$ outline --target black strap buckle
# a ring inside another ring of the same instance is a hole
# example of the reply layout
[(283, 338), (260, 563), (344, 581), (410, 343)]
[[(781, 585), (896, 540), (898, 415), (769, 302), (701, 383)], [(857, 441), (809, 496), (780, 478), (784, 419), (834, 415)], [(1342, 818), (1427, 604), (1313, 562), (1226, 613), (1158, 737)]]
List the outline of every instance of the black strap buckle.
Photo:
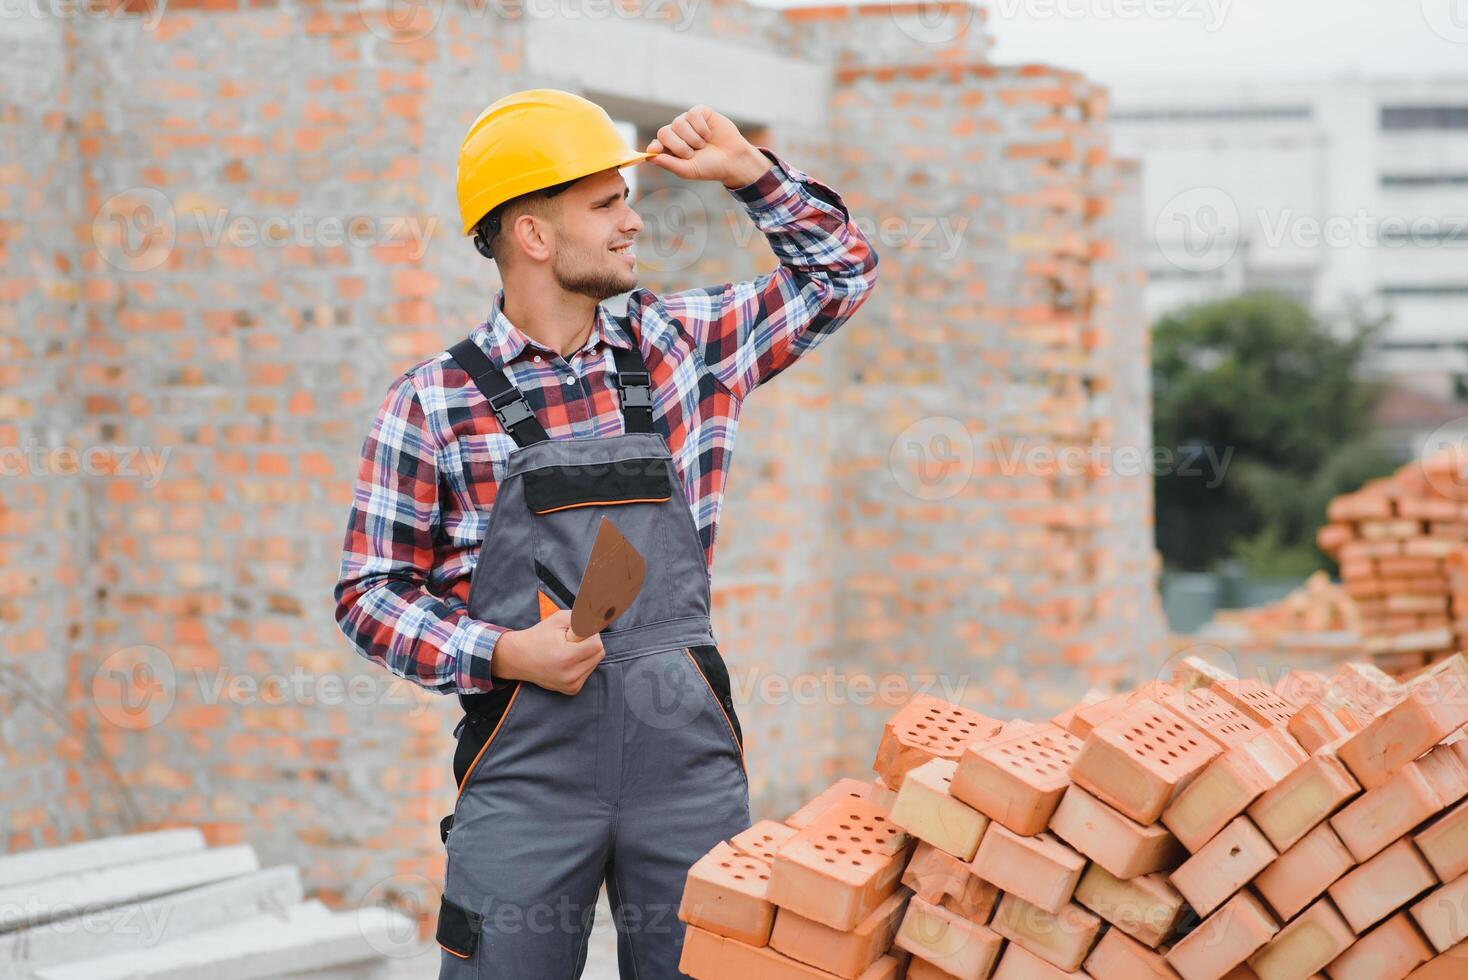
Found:
[(652, 408), (652, 403), (649, 372), (643, 371), (620, 371), (617, 382), (623, 406), (630, 408)]
[(501, 424), (507, 431), (534, 417), (525, 399), (518, 389), (513, 388), (488, 400)]

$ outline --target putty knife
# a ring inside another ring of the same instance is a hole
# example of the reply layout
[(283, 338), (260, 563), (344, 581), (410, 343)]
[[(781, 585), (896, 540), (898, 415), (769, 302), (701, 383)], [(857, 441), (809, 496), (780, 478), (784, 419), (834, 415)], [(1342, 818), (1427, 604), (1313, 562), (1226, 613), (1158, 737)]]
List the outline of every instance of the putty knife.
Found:
[(645, 560), (608, 518), (603, 515), (571, 613), (570, 640), (577, 642), (599, 632), (630, 606), (639, 594), (645, 576)]

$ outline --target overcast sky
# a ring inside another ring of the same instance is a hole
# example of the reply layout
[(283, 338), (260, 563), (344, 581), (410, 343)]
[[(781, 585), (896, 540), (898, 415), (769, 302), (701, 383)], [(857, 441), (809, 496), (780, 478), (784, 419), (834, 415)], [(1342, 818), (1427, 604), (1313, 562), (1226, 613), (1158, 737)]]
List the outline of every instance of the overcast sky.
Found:
[[(997, 61), (1008, 63), (1037, 61), (1081, 70), (1100, 82), (1180, 75), (1234, 77), (1304, 77), (1350, 73), (1414, 77), (1426, 74), (1468, 74), (1468, 0), (987, 0)], [(765, 0), (772, 6), (801, 6), (784, 0)]]

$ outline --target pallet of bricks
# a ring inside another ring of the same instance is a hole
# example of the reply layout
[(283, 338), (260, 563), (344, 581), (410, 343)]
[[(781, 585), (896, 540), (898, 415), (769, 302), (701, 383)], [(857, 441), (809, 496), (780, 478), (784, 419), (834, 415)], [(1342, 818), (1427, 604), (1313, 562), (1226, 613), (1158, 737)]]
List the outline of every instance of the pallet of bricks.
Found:
[(1441, 453), (1404, 466), (1391, 476), (1371, 481), (1357, 491), (1334, 498), (1327, 510), (1328, 523), (1317, 532), (1318, 547), (1338, 562), (1344, 589), (1356, 600), (1364, 649), (1374, 657), (1376, 664), (1394, 675), (1408, 674), (1468, 646), (1468, 595), (1461, 572), (1464, 552), (1468, 547), (1468, 486), (1459, 470), (1456, 453)]
[(1371, 665), (1345, 664), (1330, 675), (1293, 670), (1275, 685), (1230, 677), (1197, 659), (1185, 659), (1169, 680), (1077, 706), (1046, 722), (996, 721), (962, 707), (922, 696), (889, 720), (875, 760), (876, 781), (839, 781), (783, 822), (762, 821), (708, 853), (690, 869), (678, 917), (688, 925), (680, 968), (698, 980), (936, 980), (1181, 977), (1190, 980), (1332, 977), (1336, 980), (1444, 980), (1468, 975), (1468, 663), (1460, 653), (1403, 684)]

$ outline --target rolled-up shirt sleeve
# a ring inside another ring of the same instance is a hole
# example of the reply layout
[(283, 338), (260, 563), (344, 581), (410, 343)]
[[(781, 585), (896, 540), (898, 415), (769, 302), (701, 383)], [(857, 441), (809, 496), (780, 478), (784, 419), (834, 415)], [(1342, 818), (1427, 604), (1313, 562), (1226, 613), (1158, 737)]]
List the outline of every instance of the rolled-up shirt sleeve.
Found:
[(871, 293), (876, 281), (878, 257), (870, 241), (857, 226), (837, 192), (787, 163), (772, 150), (758, 147), (772, 162), (771, 168), (753, 183), (728, 191), (742, 204), (780, 262), (778, 269), (750, 280), (668, 293), (658, 297), (667, 315), (687, 333), (708, 372), (737, 399), (742, 399), (824, 341), (846, 322)]
[(336, 622), (360, 655), (423, 687), (441, 693), (477, 693), (493, 689), (490, 667), (495, 643), (506, 628), (471, 618), (463, 602), (452, 595), (438, 595), (429, 589), (429, 577), (442, 544), (436, 445), (412, 379), (405, 374), (392, 385), (378, 412), (362, 450), (334, 597)]

